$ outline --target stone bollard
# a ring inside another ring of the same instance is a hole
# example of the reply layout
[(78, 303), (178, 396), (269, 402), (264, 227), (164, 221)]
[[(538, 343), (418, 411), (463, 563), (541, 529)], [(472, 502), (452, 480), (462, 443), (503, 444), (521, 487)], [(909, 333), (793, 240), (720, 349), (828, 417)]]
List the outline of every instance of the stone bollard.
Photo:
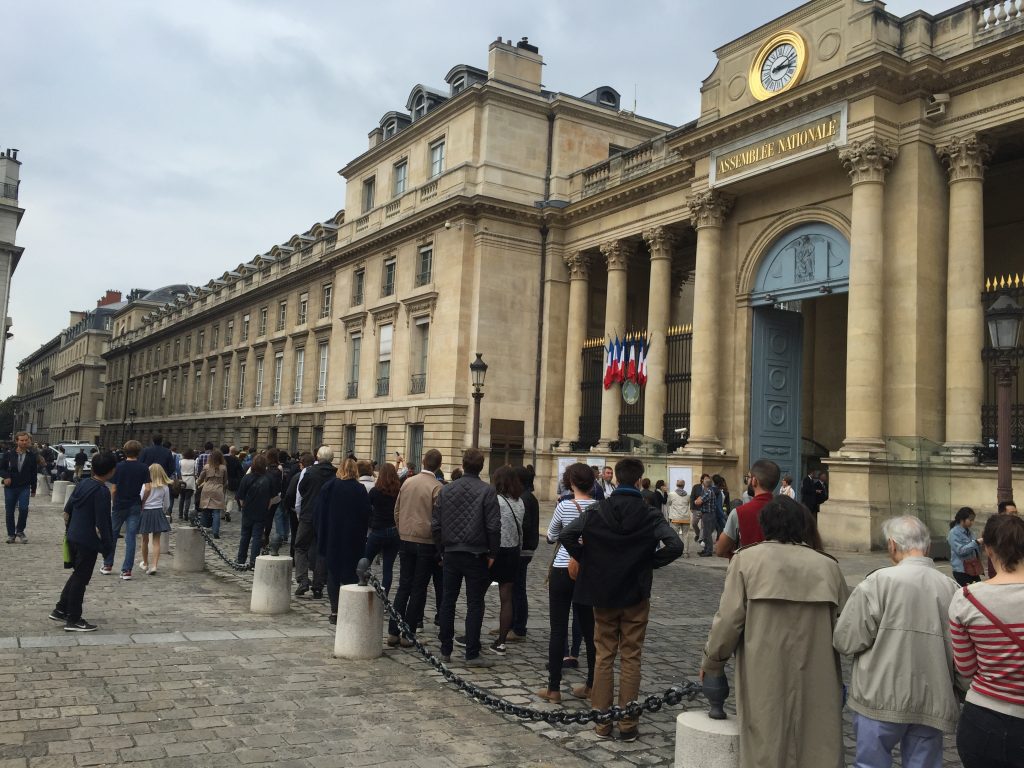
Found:
[(261, 614), (280, 614), (290, 611), (292, 568), (292, 557), (286, 556), (261, 555), (256, 558), (250, 607), (251, 612)]
[(184, 573), (203, 572), (205, 565), (205, 542), (200, 531), (190, 526), (180, 526), (174, 529), (175, 535), (175, 547), (172, 570)]
[(721, 720), (711, 719), (702, 709), (680, 713), (676, 719), (675, 768), (739, 768), (739, 732), (738, 723), (735, 718)]
[(380, 657), (383, 651), (384, 607), (372, 587), (350, 584), (341, 587), (339, 595), (338, 616), (334, 652), (334, 657), (355, 660), (366, 660)]
[(66, 501), (68, 496), (71, 492), (71, 485), (70, 481), (58, 480), (54, 482), (51, 497), (51, 502), (57, 504), (63, 505)]

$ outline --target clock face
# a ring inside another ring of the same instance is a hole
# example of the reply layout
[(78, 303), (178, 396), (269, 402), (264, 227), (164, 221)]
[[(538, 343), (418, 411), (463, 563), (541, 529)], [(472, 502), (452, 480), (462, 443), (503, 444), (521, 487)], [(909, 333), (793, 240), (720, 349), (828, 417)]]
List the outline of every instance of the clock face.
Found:
[(782, 90), (792, 81), (797, 72), (798, 60), (798, 53), (795, 47), (791, 43), (785, 42), (773, 48), (765, 58), (761, 66), (761, 83), (765, 90), (774, 93)]
[(757, 100), (764, 100), (788, 90), (798, 84), (806, 66), (806, 47), (800, 35), (791, 31), (784, 31), (774, 36), (763, 46), (755, 57), (750, 69), (748, 80), (751, 93)]

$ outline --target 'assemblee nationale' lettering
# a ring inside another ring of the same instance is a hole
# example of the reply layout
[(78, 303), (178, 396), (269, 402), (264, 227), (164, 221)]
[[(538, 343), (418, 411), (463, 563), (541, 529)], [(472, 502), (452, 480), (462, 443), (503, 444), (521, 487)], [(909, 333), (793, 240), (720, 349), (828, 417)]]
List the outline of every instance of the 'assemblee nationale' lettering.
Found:
[(830, 118), (816, 124), (741, 150), (727, 157), (718, 159), (718, 174), (725, 174), (739, 170), (747, 166), (754, 164), (798, 150), (802, 148), (822, 142), (835, 136), (838, 128), (838, 119)]

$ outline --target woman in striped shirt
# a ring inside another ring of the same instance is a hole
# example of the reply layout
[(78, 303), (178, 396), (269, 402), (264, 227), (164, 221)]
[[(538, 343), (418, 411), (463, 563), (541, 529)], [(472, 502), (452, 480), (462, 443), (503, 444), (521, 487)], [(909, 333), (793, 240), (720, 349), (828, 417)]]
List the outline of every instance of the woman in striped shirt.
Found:
[(949, 612), (954, 658), (958, 673), (971, 681), (957, 731), (957, 746), (964, 768), (1024, 768), (1024, 563), (1024, 518), (1007, 515), (995, 515), (988, 520), (981, 540), (996, 572), (996, 576), (983, 583), (969, 585), (955, 595), (950, 605)]
[[(537, 696), (551, 703), (560, 703), (563, 656), (566, 644), (570, 611), (572, 607), (575, 582), (568, 574), (570, 557), (564, 548), (558, 545), (549, 576), (549, 615), (548, 688), (535, 692)], [(594, 472), (586, 464), (574, 463), (567, 468), (564, 475), (564, 487), (571, 489), (573, 497), (557, 503), (547, 534), (548, 543), (556, 543), (561, 530), (596, 502), (590, 495), (594, 482)], [(593, 682), (595, 654), (593, 612), (591, 607), (577, 605), (577, 614), (586, 646), (588, 670), (586, 683), (572, 688), (571, 693), (578, 698), (589, 698)]]

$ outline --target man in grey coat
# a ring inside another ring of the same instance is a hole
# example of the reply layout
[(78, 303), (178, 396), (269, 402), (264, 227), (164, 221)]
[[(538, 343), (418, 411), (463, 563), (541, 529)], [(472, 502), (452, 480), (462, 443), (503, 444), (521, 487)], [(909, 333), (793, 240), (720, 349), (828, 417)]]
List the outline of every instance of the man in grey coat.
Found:
[(893, 566), (873, 571), (856, 587), (845, 606), (834, 629), (833, 646), (841, 654), (854, 656), (849, 700), (857, 743), (855, 767), (864, 768), (891, 766), (893, 749), (899, 744), (903, 766), (941, 766), (942, 762), (943, 732), (954, 732), (960, 712), (954, 691), (955, 674), (948, 618), (948, 607), (958, 587), (952, 579), (935, 569), (933, 561), (927, 556), (931, 538), (928, 528), (918, 518), (906, 516), (887, 519), (882, 527)]

